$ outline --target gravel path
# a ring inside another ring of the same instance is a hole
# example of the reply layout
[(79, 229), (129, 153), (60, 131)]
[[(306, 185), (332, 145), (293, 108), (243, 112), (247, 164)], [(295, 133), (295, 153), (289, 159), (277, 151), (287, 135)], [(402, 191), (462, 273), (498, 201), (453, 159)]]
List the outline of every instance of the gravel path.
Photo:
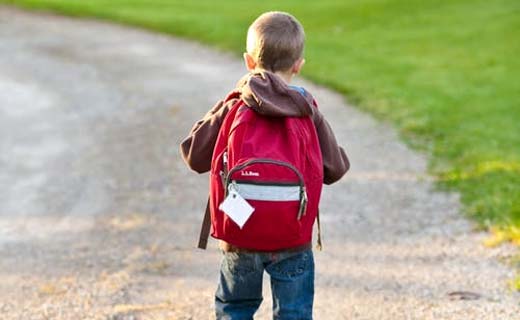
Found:
[[(214, 241), (207, 253), (194, 249), (206, 196), (207, 178), (188, 171), (179, 157), (176, 147), (195, 121), (245, 73), (240, 61), (232, 56), (216, 52), (194, 43), (105, 23), (28, 13), (0, 6), (0, 216), (0, 319), (212, 319), (212, 301), (220, 258)], [(310, 83), (302, 82), (316, 97), (352, 161), (352, 171), (338, 184), (325, 188), (322, 209), (325, 251), (316, 254), (317, 271), (315, 319), (520, 319), (520, 296), (505, 289), (512, 272), (502, 261), (510, 255), (513, 248), (484, 249), (480, 243), (485, 235), (473, 232), (471, 224), (460, 216), (457, 195), (436, 191), (425, 174), (426, 160), (401, 143), (393, 130), (348, 105), (340, 96)], [(265, 287), (266, 300), (256, 319), (269, 319), (269, 290)], [(457, 290), (477, 293), (476, 300), (466, 300), (448, 294)]]

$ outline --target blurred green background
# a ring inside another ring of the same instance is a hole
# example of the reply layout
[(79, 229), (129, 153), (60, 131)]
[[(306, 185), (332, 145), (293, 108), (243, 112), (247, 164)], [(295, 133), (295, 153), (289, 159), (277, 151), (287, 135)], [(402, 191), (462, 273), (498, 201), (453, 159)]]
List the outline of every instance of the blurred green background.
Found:
[(36, 9), (46, 9), (70, 15), (95, 17), (144, 27), (165, 33), (196, 39), (239, 54), (244, 51), (247, 26), (263, 11), (282, 10), (294, 14), (305, 27), (307, 38), (305, 56), (307, 61), (303, 73), (305, 77), (343, 93), (351, 103), (396, 126), (404, 139), (410, 144), (430, 156), (430, 170), (438, 179), (438, 187), (459, 191), (467, 213), (483, 228), (493, 228), (501, 240), (520, 241), (520, 0), (431, 0), (273, 1), (246, 1), (84, 0), (0, 0), (0, 2)]

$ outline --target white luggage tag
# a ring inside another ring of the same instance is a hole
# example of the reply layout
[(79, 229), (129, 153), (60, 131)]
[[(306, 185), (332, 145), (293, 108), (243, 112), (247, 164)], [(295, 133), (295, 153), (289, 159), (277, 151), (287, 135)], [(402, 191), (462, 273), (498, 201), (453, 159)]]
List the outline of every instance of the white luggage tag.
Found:
[(242, 229), (244, 225), (250, 217), (255, 209), (238, 193), (235, 186), (231, 183), (228, 188), (228, 194), (224, 201), (219, 205), (219, 209), (223, 211), (227, 215)]

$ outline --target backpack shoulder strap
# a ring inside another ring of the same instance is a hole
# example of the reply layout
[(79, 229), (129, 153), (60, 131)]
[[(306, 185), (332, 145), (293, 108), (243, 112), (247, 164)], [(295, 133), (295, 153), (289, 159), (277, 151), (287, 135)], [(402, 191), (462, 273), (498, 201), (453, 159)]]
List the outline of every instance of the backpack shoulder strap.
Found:
[(322, 237), (322, 233), (320, 219), (320, 213), (318, 208), (317, 219), (317, 226), (318, 230), (317, 231), (317, 235), (318, 239), (317, 240), (317, 244), (316, 248), (318, 251), (322, 251), (323, 250)]
[(209, 237), (211, 226), (210, 204), (210, 200), (208, 196), (208, 198), (206, 208), (199, 237), (198, 248), (204, 250), (207, 248), (207, 245)]

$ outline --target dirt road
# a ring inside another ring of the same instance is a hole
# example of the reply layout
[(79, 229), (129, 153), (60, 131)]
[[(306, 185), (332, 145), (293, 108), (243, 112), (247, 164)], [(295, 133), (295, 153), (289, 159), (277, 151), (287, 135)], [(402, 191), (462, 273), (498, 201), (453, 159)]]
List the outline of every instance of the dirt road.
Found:
[[(220, 257), (214, 241), (207, 253), (194, 249), (207, 191), (207, 177), (189, 172), (178, 155), (178, 144), (196, 120), (218, 99), (224, 96), (244, 71), (239, 59), (190, 42), (105, 23), (28, 13), (0, 7), (0, 284), (0, 319), (210, 319)], [(484, 235), (472, 232), (472, 226), (460, 216), (458, 196), (436, 191), (425, 174), (426, 160), (401, 143), (392, 129), (347, 105), (338, 95), (303, 81), (302, 84), (315, 95), (352, 160), (352, 172), (338, 184), (325, 188), (322, 210), (325, 250), (316, 254), (317, 271), (315, 319), (518, 319), (520, 296), (507, 291), (505, 282), (513, 273), (501, 261), (509, 254), (510, 248), (484, 249), (480, 243)], [(476, 300), (461, 300), (448, 294), (455, 291), (470, 291), (477, 294)], [(269, 319), (269, 290), (265, 287), (266, 300), (256, 319)]]

